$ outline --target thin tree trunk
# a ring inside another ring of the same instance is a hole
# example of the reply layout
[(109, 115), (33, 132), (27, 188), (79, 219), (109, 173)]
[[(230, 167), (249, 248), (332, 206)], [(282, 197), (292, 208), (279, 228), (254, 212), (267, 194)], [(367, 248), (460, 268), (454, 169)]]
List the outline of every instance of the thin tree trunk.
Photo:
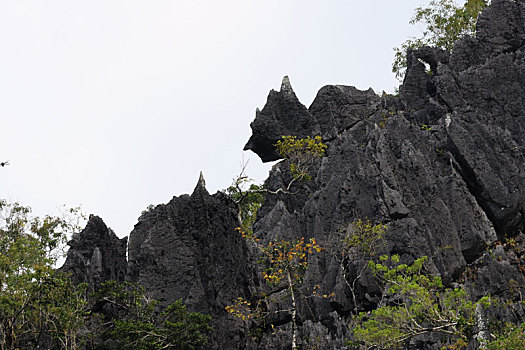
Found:
[(296, 304), (294, 292), (293, 287), (293, 285), (289, 271), (287, 271), (287, 279), (289, 287), (291, 297), (292, 305), (291, 311), (292, 321), (292, 350), (296, 350), (297, 348), (297, 340), (296, 313)]

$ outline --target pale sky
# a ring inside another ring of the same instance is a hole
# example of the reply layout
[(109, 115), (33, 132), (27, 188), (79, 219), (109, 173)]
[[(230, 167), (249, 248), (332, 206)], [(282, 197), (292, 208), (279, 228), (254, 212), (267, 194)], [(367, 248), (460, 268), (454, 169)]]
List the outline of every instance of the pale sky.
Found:
[(411, 35), (419, 35), (421, 29), (408, 24), (414, 8), (429, 2), (422, 0), (332, 0), (314, 1), (270, 0), (260, 1), (240, 0), (102, 1), (0, 0), (0, 161), (9, 160), (10, 165), (0, 169), (0, 197), (33, 207), (35, 214), (57, 213), (59, 205), (82, 206), (84, 213), (98, 215), (121, 237), (129, 234), (142, 210), (150, 204), (166, 203), (174, 196), (192, 192), (202, 170), (210, 193), (227, 187), (239, 171), (241, 159), (249, 159), (248, 175), (260, 182), (266, 178), (270, 165), (262, 163), (256, 155), (241, 150), (251, 134), (249, 126), (255, 115), (255, 109), (263, 107), (270, 89), (279, 89), (282, 77), (287, 74), (299, 99), (308, 107), (322, 86), (330, 84), (353, 85), (360, 89), (392, 92), (398, 84), (391, 72), (393, 49)]

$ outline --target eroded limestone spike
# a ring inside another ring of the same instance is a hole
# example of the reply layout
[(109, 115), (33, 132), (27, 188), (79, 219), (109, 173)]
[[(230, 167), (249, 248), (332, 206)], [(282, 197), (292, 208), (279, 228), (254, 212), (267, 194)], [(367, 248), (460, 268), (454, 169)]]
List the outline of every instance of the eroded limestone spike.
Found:
[(195, 194), (203, 192), (207, 194), (210, 194), (207, 192), (206, 185), (202, 171), (200, 173), (198, 182), (193, 192), (192, 196)]
[(295, 94), (291, 85), (290, 80), (288, 76), (284, 76), (282, 80), (282, 82), (280, 90), (281, 92), (291, 94)]
[(205, 181), (202, 171), (201, 171), (199, 176), (198, 185), (199, 186), (206, 188), (205, 187)]

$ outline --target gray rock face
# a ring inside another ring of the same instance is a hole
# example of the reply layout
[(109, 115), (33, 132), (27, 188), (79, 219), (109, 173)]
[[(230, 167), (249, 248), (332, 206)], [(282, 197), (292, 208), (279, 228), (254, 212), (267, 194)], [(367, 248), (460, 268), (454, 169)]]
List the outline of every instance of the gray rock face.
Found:
[[(407, 108), (417, 108), (422, 104), (439, 107), (423, 109), (423, 114), (432, 116), (431, 120), (442, 120), (444, 112), (450, 113), (446, 125), (447, 149), (459, 165), (468, 188), (491, 221), (499, 235), (512, 234), (519, 226), (523, 227), (525, 200), (523, 165), (525, 152), (524, 146), (525, 136), (524, 96), (525, 82), (525, 12), (523, 3), (501, 1), (495, 3), (480, 16), (476, 38), (466, 38), (458, 42), (450, 57), (450, 64), (434, 53), (427, 54), (428, 58), (419, 51), (411, 55), (424, 60), (441, 62), (432, 76), (427, 76), (425, 82), (420, 78), (424, 70), (421, 63), (412, 66), (400, 91)], [(411, 91), (415, 85), (422, 91), (424, 87), (433, 92), (414, 100)]]
[(250, 124), (254, 133), (245, 146), (243, 150), (251, 150), (258, 154), (264, 161), (273, 161), (281, 158), (275, 151), (275, 144), (282, 136), (291, 135), (305, 137), (315, 133), (316, 124), (306, 107), (299, 102), (290, 84), (288, 77), (285, 76), (282, 81), (281, 90), (278, 92), (271, 90), (266, 104), (262, 111), (257, 110), (256, 115), (256, 119)]
[(219, 192), (211, 196), (207, 191), (202, 176), (191, 196), (186, 195), (175, 197), (167, 204), (161, 205), (142, 215), (130, 235), (129, 246), (128, 280), (142, 284), (151, 295), (165, 303), (171, 303), (181, 298), (189, 310), (212, 314), (214, 331), (209, 347), (215, 349), (235, 349), (241, 347), (245, 336), (243, 328), (238, 321), (227, 315), (225, 307), (231, 304), (234, 298), (241, 297), (250, 300), (255, 290), (254, 279), (256, 275), (246, 242), (235, 229), (239, 225), (237, 217), (237, 205), (226, 195)]
[[(408, 263), (422, 256), (429, 256), (431, 272), (442, 277), (447, 285), (463, 281), (477, 298), (489, 293), (509, 300), (525, 294), (525, 265), (523, 232), (525, 228), (525, 1), (493, 0), (492, 5), (480, 16), (476, 36), (459, 40), (452, 52), (427, 47), (408, 52), (407, 72), (398, 96), (377, 96), (372, 89), (361, 91), (351, 86), (324, 86), (308, 109), (299, 102), (286, 76), (279, 92), (271, 90), (266, 104), (251, 124), (253, 134), (244, 148), (256, 152), (263, 161), (278, 160), (274, 145), (284, 135), (303, 137), (320, 135), (328, 146), (326, 155), (311, 168), (312, 180), (291, 189), (295, 194), (267, 195), (255, 225), (255, 235), (267, 241), (277, 236), (287, 239), (316, 237), (323, 245), (339, 229), (360, 218), (387, 224), (387, 242), (383, 253), (398, 254)], [(244, 325), (226, 314), (225, 307), (239, 296), (252, 301), (261, 287), (256, 258), (235, 228), (239, 226), (237, 205), (223, 193), (208, 194), (202, 176), (192, 195), (183, 195), (142, 215), (130, 236), (126, 279), (140, 283), (155, 297), (167, 304), (181, 298), (190, 310), (212, 314), (214, 330), (209, 349), (280, 349), (290, 346), (290, 316), (275, 317), (276, 330), (261, 328), (257, 340), (251, 340)], [(342, 349), (349, 332), (344, 318), (354, 309), (349, 290), (343, 281), (339, 264), (328, 254), (320, 254), (312, 259), (305, 277), (306, 284), (319, 284), (322, 292), (336, 292), (331, 300), (315, 299), (299, 306), (301, 336), (318, 349)], [(125, 240), (118, 240), (98, 217), (91, 217), (86, 229), (73, 238), (64, 269), (73, 272), (78, 281), (87, 281), (94, 285), (105, 279), (123, 280), (125, 267)], [(358, 310), (371, 310), (377, 303), (377, 289), (373, 277), (364, 275), (356, 287)], [(282, 188), (291, 181), (288, 163), (284, 161), (274, 166), (264, 185), (271, 190)], [(439, 348), (438, 338), (423, 335), (412, 342), (413, 349)], [(519, 248), (510, 248), (499, 243), (506, 237), (520, 237)], [(503, 319), (509, 315), (525, 315), (522, 308), (498, 315)], [(355, 275), (358, 268), (350, 263), (350, 271)]]
[[(247, 147), (260, 155), (262, 160), (268, 160), (268, 154), (259, 150), (270, 149), (279, 135), (309, 136), (320, 134), (329, 145), (327, 156), (317, 170), (314, 196), (303, 204), (294, 199), (293, 211), (297, 212), (298, 207), (310, 208), (316, 203), (314, 212), (303, 213), (303, 231), (311, 235), (331, 231), (336, 226), (356, 217), (369, 217), (393, 223), (414, 219), (428, 244), (432, 237), (440, 236), (447, 242), (459, 242), (464, 260), (471, 261), (483, 246), (492, 242), (496, 237), (514, 233), (524, 225), (525, 191), (525, 175), (523, 171), (525, 160), (525, 8), (522, 2), (498, 1), (480, 16), (477, 37), (468, 37), (457, 43), (453, 53), (427, 47), (408, 53), (408, 68), (398, 102), (378, 97), (372, 90), (360, 91), (352, 87), (328, 86), (322, 88), (308, 110), (298, 102), (290, 86), (284, 91), (270, 93), (267, 104), (252, 123), (253, 134)], [(268, 182), (279, 187), (285, 168), (274, 171)], [(276, 116), (290, 124), (270, 122)], [(426, 74), (424, 62), (430, 66), (432, 74)], [(437, 235), (437, 230), (444, 227), (449, 232)], [(428, 253), (437, 248), (440, 243), (434, 242)], [(269, 232), (270, 227), (261, 227), (260, 231)], [(322, 224), (323, 218), (327, 218), (330, 223)], [(310, 126), (304, 124), (305, 120), (311, 120)], [(281, 101), (290, 101), (284, 107)], [(276, 203), (267, 203), (271, 209)]]
[(70, 247), (68, 252), (66, 261), (60, 270), (71, 274), (73, 282), (77, 284), (87, 282), (90, 290), (94, 291), (102, 282), (110, 280), (120, 281), (124, 281), (127, 268), (126, 254), (127, 244), (127, 237), (119, 239), (111, 229), (106, 226), (102, 219), (94, 215), (90, 215), (89, 220), (85, 228), (80, 232), (73, 235), (72, 239), (67, 243)]
[[(451, 53), (428, 47), (408, 52), (408, 69), (398, 98), (376, 96), (372, 90), (360, 91), (352, 87), (328, 86), (322, 88), (308, 110), (296, 100), (284, 106), (279, 102), (287, 99), (286, 92), (270, 92), (267, 104), (252, 123), (253, 134), (247, 146), (265, 161), (269, 160), (268, 152), (278, 135), (321, 136), (328, 145), (327, 154), (312, 172), (313, 180), (304, 185), (297, 196), (269, 196), (260, 213), (256, 228), (256, 235), (269, 239), (276, 236), (289, 238), (306, 237), (326, 238), (338, 229), (359, 218), (368, 218), (388, 225), (386, 253), (400, 254), (407, 262), (424, 255), (431, 258), (433, 272), (440, 275), (447, 284), (458, 278), (468, 265), (479, 262), (487, 246), (499, 239), (517, 235), (525, 226), (525, 8), (524, 2), (497, 1), (479, 17), (477, 37), (468, 37), (458, 42)], [(318, 315), (326, 315), (335, 310), (343, 313), (351, 307), (337, 272), (337, 265), (328, 258), (310, 271), (312, 280), (323, 281), (324, 291), (340, 291), (329, 306), (320, 303), (317, 307)], [(517, 289), (525, 292), (525, 283), (516, 266), (492, 264), (484, 268), (483, 288), (489, 291), (509, 274), (517, 279)], [(274, 190), (289, 182), (286, 162), (275, 165), (265, 184)], [(363, 279), (358, 287), (358, 299), (364, 309), (370, 306), (370, 293), (374, 288), (371, 280)], [(292, 128), (286, 128), (282, 122), (271, 123), (275, 115), (287, 122)], [(302, 124), (305, 119), (312, 121), (309, 127)], [(431, 75), (426, 72), (425, 62), (430, 67)]]
[(281, 137), (290, 135), (302, 138), (309, 136), (322, 135), (326, 138), (334, 138), (341, 131), (349, 128), (359, 121), (359, 117), (376, 108), (380, 101), (372, 89), (362, 91), (350, 86), (326, 86), (319, 91), (316, 98), (309, 109), (299, 102), (291, 86), (289, 78), (284, 76), (280, 91), (271, 90), (268, 97), (267, 102), (262, 111), (257, 110), (255, 119), (251, 124), (253, 133), (243, 150), (251, 150), (260, 156), (264, 162), (277, 160), (281, 158), (275, 151), (275, 144)]

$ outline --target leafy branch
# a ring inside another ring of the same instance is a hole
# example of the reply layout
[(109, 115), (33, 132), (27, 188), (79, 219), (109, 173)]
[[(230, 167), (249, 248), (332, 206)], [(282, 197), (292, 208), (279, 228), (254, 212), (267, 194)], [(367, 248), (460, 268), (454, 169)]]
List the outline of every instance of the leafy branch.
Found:
[[(265, 282), (276, 291), (263, 296), (253, 305), (248, 301), (242, 298), (235, 299), (233, 304), (226, 307), (227, 312), (244, 320), (256, 318), (263, 318), (271, 314), (284, 313), (290, 315), (292, 322), (292, 349), (297, 349), (299, 336), (297, 327), (298, 321), (298, 297), (305, 298), (313, 297), (330, 298), (334, 294), (322, 295), (316, 286), (311, 294), (306, 295), (300, 291), (305, 273), (308, 268), (308, 259), (311, 254), (320, 253), (323, 249), (314, 238), (307, 241), (302, 237), (296, 241), (289, 241), (276, 239), (265, 245), (254, 235), (246, 232), (240, 228), (236, 229), (242, 234), (244, 238), (252, 242), (259, 252), (261, 257), (259, 262), (266, 267), (262, 275)], [(263, 310), (264, 303), (272, 303), (277, 301), (272, 297), (277, 293), (286, 290), (289, 297), (291, 307), (270, 312)]]
[(409, 38), (399, 47), (394, 48), (395, 53), (392, 71), (398, 80), (403, 80), (406, 65), (406, 54), (408, 49), (417, 49), (428, 45), (451, 51), (455, 42), (465, 35), (474, 35), (476, 23), (479, 15), (483, 9), (489, 5), (490, 1), (484, 0), (467, 0), (463, 6), (459, 7), (454, 0), (431, 0), (427, 7), (419, 7), (415, 9), (415, 13), (409, 23), (413, 25), (420, 24), (424, 25), (423, 35), (419, 38)]
[(424, 267), (428, 257), (422, 257), (409, 264), (400, 263), (399, 255), (392, 256), (382, 256), (379, 263), (369, 262), (369, 266), (381, 282), (383, 291), (382, 299), (376, 309), (368, 313), (363, 312), (353, 318), (356, 325), (354, 329), (354, 336), (369, 347), (384, 349), (400, 348), (406, 340), (425, 333), (440, 333), (450, 337), (454, 340), (468, 341), (476, 322), (476, 308), (490, 305), (490, 297), (485, 297), (476, 302), (470, 301), (464, 288), (449, 289), (444, 287), (440, 277), (427, 274)]
[[(369, 268), (368, 264), (368, 260), (374, 258), (383, 247), (385, 242), (384, 237), (386, 233), (386, 226), (380, 223), (375, 225), (369, 220), (357, 219), (345, 228), (339, 229), (331, 238), (331, 247), (330, 252), (332, 256), (339, 264), (343, 279), (351, 293), (353, 309), (353, 314), (358, 314), (358, 302), (356, 292), (356, 284), (361, 278), (364, 272)], [(353, 277), (349, 268), (350, 264), (357, 266), (357, 272)]]

